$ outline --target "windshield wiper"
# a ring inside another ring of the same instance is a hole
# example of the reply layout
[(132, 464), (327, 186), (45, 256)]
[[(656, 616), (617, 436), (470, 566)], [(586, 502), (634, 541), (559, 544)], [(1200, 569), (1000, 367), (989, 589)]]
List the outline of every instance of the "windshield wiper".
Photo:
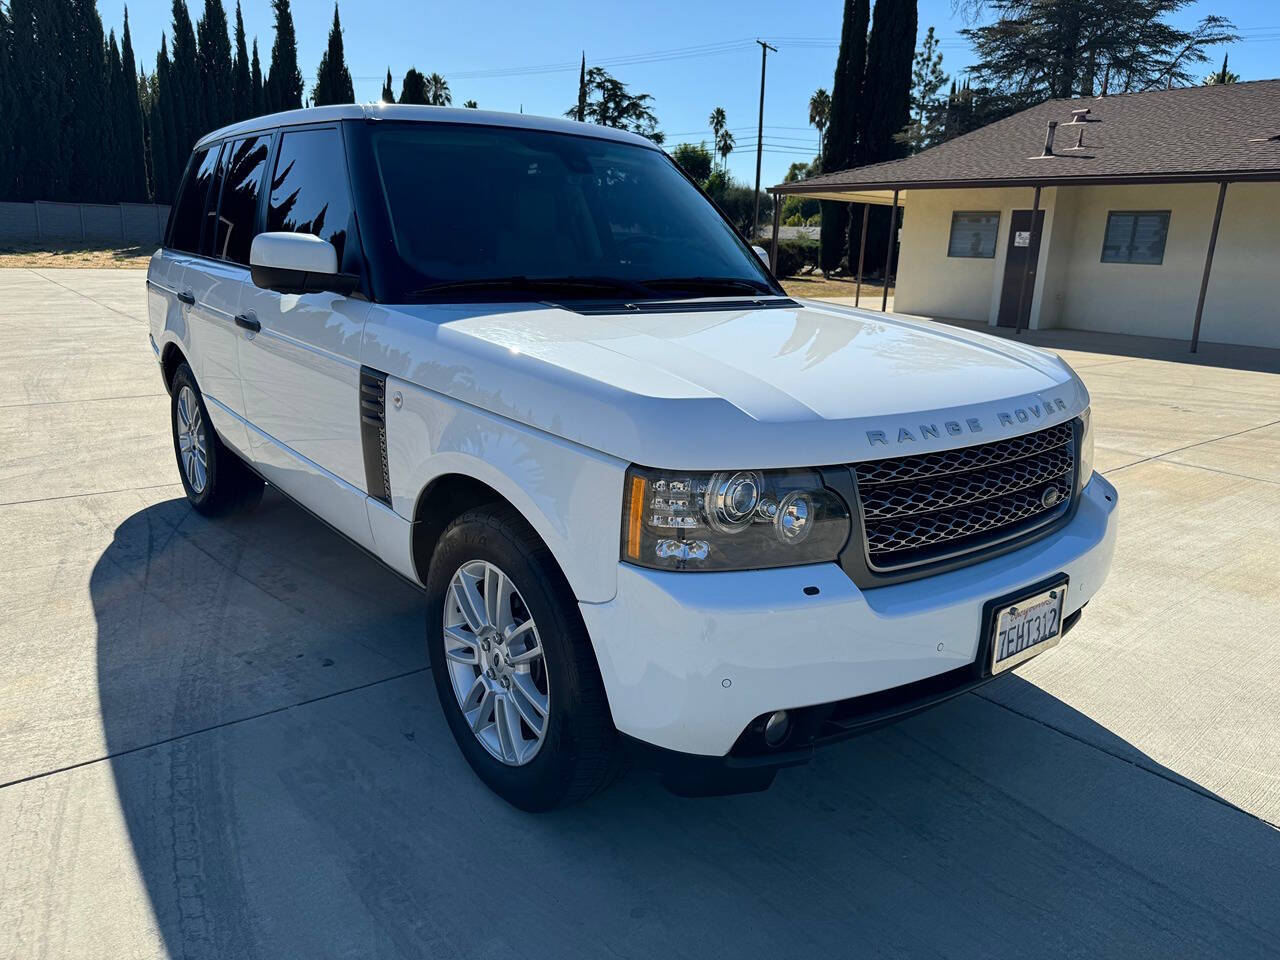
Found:
[(652, 292), (636, 283), (605, 276), (530, 277), (521, 275), (500, 277), (466, 279), (440, 282), (410, 292), (407, 296), (416, 297), (439, 293), (471, 290), (526, 291), (543, 294), (558, 291), (591, 291), (646, 296)]
[(764, 283), (736, 277), (692, 276), (690, 277), (670, 277), (646, 279), (639, 282), (644, 286), (653, 289), (673, 289), (704, 292), (744, 292), (777, 296), (774, 290)]

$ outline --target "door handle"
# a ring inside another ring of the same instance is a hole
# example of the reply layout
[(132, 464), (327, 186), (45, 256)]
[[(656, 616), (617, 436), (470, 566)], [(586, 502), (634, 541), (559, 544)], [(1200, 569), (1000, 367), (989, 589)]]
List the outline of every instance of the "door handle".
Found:
[(236, 325), (251, 332), (256, 333), (261, 331), (261, 323), (255, 318), (246, 314), (235, 315), (235, 321)]
[(193, 293), (189, 291), (182, 291), (177, 293), (177, 299), (181, 302), (187, 305), (195, 305), (195, 297)]

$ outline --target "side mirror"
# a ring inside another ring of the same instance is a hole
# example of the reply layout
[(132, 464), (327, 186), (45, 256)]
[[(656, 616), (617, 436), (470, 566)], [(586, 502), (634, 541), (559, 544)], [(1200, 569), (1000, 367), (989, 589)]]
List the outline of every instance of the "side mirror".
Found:
[(359, 279), (356, 275), (339, 273), (336, 248), (331, 243), (311, 234), (283, 232), (268, 232), (257, 235), (252, 242), (250, 254), (251, 277), (255, 286), (286, 294), (299, 294), (313, 292), (331, 292), (346, 296), (357, 290)]
[(766, 249), (758, 245), (753, 245), (752, 249), (759, 258), (767, 267), (770, 266), (770, 259), (769, 254)]

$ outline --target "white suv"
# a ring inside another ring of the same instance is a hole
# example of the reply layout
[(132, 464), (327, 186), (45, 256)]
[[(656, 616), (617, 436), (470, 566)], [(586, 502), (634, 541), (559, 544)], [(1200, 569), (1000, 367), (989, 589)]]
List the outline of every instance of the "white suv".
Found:
[(468, 110), (355, 105), (282, 113), (214, 132), (197, 144), (148, 280), (151, 338), (169, 390), (180, 475), (193, 508), (209, 515), (252, 499), (266, 481), (427, 591), (426, 643), (444, 716), (477, 775), (516, 806), (541, 810), (582, 798), (607, 784), (629, 757), (660, 768), (669, 787), (687, 793), (759, 789), (814, 749), (965, 692), (1058, 642), (1102, 583), (1114, 553), (1116, 490), (1093, 470), (1087, 391), (1056, 355), (949, 326), (791, 299), (718, 210), (652, 142), (605, 127)]

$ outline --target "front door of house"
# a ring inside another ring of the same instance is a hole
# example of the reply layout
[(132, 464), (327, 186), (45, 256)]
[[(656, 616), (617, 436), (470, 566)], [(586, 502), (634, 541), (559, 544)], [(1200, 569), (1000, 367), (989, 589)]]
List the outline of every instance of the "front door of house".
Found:
[[(998, 326), (1013, 327), (1017, 325), (1020, 301), (1021, 305), (1021, 323), (1024, 328), (1029, 320), (1036, 277), (1036, 271), (1044, 214), (1043, 210), (1036, 211), (1034, 230), (1032, 226), (1032, 210), (1013, 210), (1011, 218), (1011, 226), (1008, 239), (998, 318)], [(1023, 290), (1024, 270), (1026, 275), (1025, 294)]]

